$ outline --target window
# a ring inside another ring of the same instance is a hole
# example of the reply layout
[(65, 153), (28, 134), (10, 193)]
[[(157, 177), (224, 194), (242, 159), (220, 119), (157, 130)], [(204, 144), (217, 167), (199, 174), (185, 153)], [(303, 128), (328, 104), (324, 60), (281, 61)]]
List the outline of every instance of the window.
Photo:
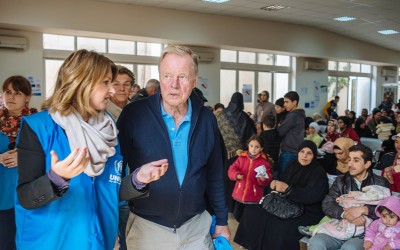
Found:
[(43, 48), (45, 49), (62, 50), (73, 51), (75, 50), (74, 37), (74, 36), (57, 35), (49, 34), (43, 34)]
[(329, 61), (328, 64), (328, 70), (337, 71), (338, 69), (337, 62), (333, 61)]
[(221, 50), (220, 55), (221, 59), (220, 60), (224, 62), (237, 62), (237, 51), (227, 50)]
[(82, 49), (91, 50), (102, 53), (105, 53), (106, 51), (106, 39), (96, 38), (81, 37), (77, 37), (77, 48), (78, 50)]
[(162, 47), (160, 43), (153, 43), (137, 42), (137, 53), (138, 55), (147, 56), (155, 56), (159, 57), (161, 53)]
[(360, 64), (355, 63), (351, 63), (349, 64), (350, 66), (350, 70), (351, 72), (355, 72), (359, 73), (360, 71)]
[(50, 97), (53, 93), (56, 80), (59, 69), (64, 61), (64, 60), (45, 59), (45, 90), (46, 92), (45, 97), (46, 99)]
[(350, 66), (348, 62), (338, 62), (338, 70), (340, 71), (344, 71), (349, 72), (350, 70)]
[(156, 65), (137, 65), (137, 69), (136, 82), (138, 84), (142, 87), (144, 87), (148, 80), (153, 79), (153, 78), (159, 80), (158, 66)]
[(274, 56), (275, 55), (271, 54), (258, 53), (258, 64), (263, 65), (273, 65), (274, 63)]
[(224, 104), (226, 106), (229, 104), (231, 97), (236, 91), (236, 70), (225, 70), (221, 69), (220, 72), (220, 102)]
[(256, 53), (250, 52), (239, 51), (239, 63), (243, 63), (254, 64), (256, 63)]
[(285, 66), (289, 67), (290, 65), (290, 56), (280, 55), (276, 55), (276, 65), (279, 66)]
[(135, 53), (135, 42), (131, 41), (113, 40), (109, 39), (111, 40), (108, 40), (108, 53), (123, 54), (134, 55)]
[(274, 76), (274, 86), (277, 86), (273, 89), (275, 90), (274, 97), (275, 95), (275, 100), (284, 96), (289, 90), (289, 74), (287, 73), (275, 73)]
[(372, 69), (371, 65), (361, 64), (361, 72), (364, 73), (371, 73), (371, 67)]

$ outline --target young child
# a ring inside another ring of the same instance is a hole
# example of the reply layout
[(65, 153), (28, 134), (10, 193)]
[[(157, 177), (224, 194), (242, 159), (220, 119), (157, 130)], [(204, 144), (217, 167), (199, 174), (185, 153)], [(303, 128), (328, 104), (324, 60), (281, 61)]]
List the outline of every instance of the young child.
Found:
[(319, 135), (319, 125), (315, 122), (311, 122), (309, 125), (308, 129), (309, 133), (307, 136), (307, 140), (313, 141), (316, 145), (318, 147), (319, 147), (321, 143), (323, 138)]
[(391, 135), (392, 137), (392, 131), (396, 130), (392, 123), (391, 119), (385, 116), (382, 116), (379, 121), (381, 123), (376, 126), (376, 133), (378, 137), (378, 139), (384, 140), (388, 140)]
[(379, 249), (387, 250), (392, 249), (400, 249), (400, 224), (399, 220), (400, 214), (400, 200), (395, 196), (390, 196), (378, 204), (375, 210), (376, 215), (381, 218), (374, 221), (367, 227), (366, 232), (364, 239), (364, 249), (378, 250)]
[(280, 147), (281, 139), (278, 132), (275, 127), (276, 127), (276, 120), (275, 116), (271, 115), (267, 115), (262, 118), (263, 127), (263, 131), (261, 132), (259, 136), (264, 142), (263, 149), (262, 151), (267, 157), (270, 162), (271, 168), (273, 168), (278, 165)]
[(248, 151), (241, 153), (237, 159), (229, 168), (228, 175), (231, 180), (236, 181), (232, 196), (236, 201), (234, 209), (235, 220), (240, 221), (245, 205), (252, 204), (258, 205), (258, 203), (264, 195), (263, 190), (265, 186), (268, 186), (272, 179), (272, 176), (270, 170), (270, 165), (262, 151), (264, 143), (260, 137), (253, 135), (248, 141)]

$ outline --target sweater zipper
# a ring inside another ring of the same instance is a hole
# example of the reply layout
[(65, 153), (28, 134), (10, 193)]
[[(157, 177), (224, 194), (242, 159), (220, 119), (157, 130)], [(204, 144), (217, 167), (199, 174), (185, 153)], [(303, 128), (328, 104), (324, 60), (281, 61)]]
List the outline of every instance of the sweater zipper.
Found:
[(177, 229), (176, 222), (178, 219), (180, 213), (181, 203), (182, 192), (182, 188), (180, 185), (179, 189), (179, 193), (178, 208), (177, 213), (175, 219), (174, 228), (173, 233), (176, 233), (176, 227)]
[[(179, 193), (178, 210), (175, 219), (173, 233), (176, 233), (177, 225), (176, 227), (176, 222), (178, 219), (180, 212), (181, 205), (182, 191), (182, 187), (184, 183), (186, 175), (186, 174), (189, 170), (190, 162), (190, 145), (192, 140), (193, 134), (193, 132), (197, 124), (198, 117), (197, 117), (195, 118), (195, 122), (193, 125), (193, 131), (189, 130), (189, 134), (188, 149), (188, 162), (184, 178), (183, 179), (182, 183), (179, 187)], [(198, 111), (201, 112), (201, 111), (202, 110)], [(193, 122), (193, 121), (194, 120), (190, 121)], [(178, 181), (179, 183), (179, 178)], [(177, 177), (178, 179), (178, 176)]]
[(250, 172), (252, 165), (253, 161), (254, 160), (250, 159), (250, 163), (248, 169), (246, 180), (244, 190), (242, 197), (242, 201), (244, 201), (245, 196), (248, 186), (249, 182)]

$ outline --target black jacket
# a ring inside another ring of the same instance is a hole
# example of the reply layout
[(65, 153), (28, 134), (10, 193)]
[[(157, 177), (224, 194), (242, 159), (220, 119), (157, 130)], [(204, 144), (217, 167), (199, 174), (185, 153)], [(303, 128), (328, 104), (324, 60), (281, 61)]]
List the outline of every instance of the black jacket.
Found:
[(133, 99), (129, 100), (132, 102), (137, 101), (143, 99), (147, 97), (149, 97), (149, 96), (146, 89), (144, 88), (143, 88), (137, 93), (136, 94), (136, 95), (131, 98)]
[[(336, 202), (336, 198), (337, 198), (344, 194), (347, 194), (351, 191), (360, 191), (357, 186), (355, 182), (353, 177), (348, 173), (338, 176), (333, 184), (330, 189), (328, 194), (323, 201), (322, 208), (325, 214), (331, 218), (340, 219), (343, 212), (343, 207)], [(374, 174), (369, 171), (368, 176), (361, 184), (361, 188), (372, 185), (376, 185), (383, 186), (389, 188), (389, 182), (383, 177)], [(369, 212), (368, 217), (375, 219), (376, 217), (374, 210), (376, 206), (371, 205), (367, 205)]]

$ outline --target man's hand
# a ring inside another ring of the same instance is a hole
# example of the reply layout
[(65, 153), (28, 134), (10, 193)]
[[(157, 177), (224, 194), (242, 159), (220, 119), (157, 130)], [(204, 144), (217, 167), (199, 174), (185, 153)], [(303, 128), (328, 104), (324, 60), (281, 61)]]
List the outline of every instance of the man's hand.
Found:
[(364, 216), (361, 216), (354, 219), (355, 220), (349, 221), (352, 223), (356, 226), (364, 226), (366, 222), (366, 220)]
[(360, 206), (358, 207), (344, 208), (345, 213), (344, 214), (344, 218), (348, 220), (353, 223), (352, 221), (359, 217), (360, 217), (363, 215), (368, 215), (368, 208), (365, 206)]
[(374, 244), (370, 241), (364, 241), (364, 242), (363, 246), (365, 250), (370, 249), (373, 245)]
[(393, 178), (392, 175), (392, 171), (391, 167), (388, 167), (384, 169), (383, 172), (383, 177), (384, 177), (388, 180), (390, 184), (394, 184)]
[(229, 228), (226, 224), (226, 226), (222, 226), (216, 225), (215, 232), (212, 236), (212, 238), (215, 238), (219, 236), (223, 236), (224, 237), (229, 241), (231, 233), (230, 235), (230, 231)]
[(137, 180), (141, 182), (142, 183), (147, 184), (153, 181), (160, 179), (160, 177), (164, 175), (168, 168), (168, 160), (166, 159), (156, 161), (152, 162), (146, 164), (141, 167), (137, 174)]

